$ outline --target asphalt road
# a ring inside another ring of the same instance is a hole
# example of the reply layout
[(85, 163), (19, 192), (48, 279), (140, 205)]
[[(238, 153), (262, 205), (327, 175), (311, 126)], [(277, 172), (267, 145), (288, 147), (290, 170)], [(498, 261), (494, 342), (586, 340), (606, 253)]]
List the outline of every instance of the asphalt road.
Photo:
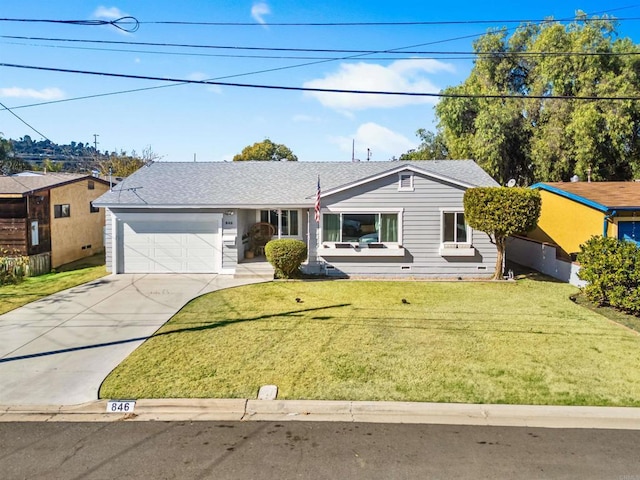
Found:
[(424, 425), (295, 422), (208, 422), (0, 423), (0, 476), (3, 480), (24, 479), (271, 479), (456, 479), (578, 479), (640, 480), (640, 430), (551, 429)]

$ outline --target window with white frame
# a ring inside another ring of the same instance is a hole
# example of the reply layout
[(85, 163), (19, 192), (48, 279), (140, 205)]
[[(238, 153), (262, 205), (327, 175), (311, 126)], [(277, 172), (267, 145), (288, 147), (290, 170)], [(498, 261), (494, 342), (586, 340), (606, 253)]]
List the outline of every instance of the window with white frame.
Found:
[(398, 190), (403, 191), (414, 191), (413, 177), (414, 179), (413, 173), (402, 172), (399, 173), (399, 177)]
[(280, 230), (280, 236), (299, 236), (299, 214), (298, 210), (260, 210), (260, 222), (269, 223), (274, 226), (276, 233)]
[(384, 213), (380, 212), (374, 213), (324, 213), (322, 220), (322, 242), (353, 243), (395, 243), (399, 242), (399, 213)]
[(465, 221), (464, 212), (458, 211), (444, 211), (442, 214), (442, 242), (445, 244), (471, 244), (470, 231)]

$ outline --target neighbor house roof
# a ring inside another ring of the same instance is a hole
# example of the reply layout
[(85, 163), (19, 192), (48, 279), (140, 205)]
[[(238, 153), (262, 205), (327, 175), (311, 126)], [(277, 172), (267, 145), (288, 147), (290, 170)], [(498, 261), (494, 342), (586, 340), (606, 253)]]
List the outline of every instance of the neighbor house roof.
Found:
[(619, 210), (640, 210), (640, 182), (552, 182), (548, 183), (537, 183), (530, 188), (537, 188), (548, 191), (591, 207), (602, 211)]
[(23, 196), (35, 192), (48, 189), (77, 181), (84, 178), (89, 178), (101, 182), (105, 181), (92, 177), (86, 174), (62, 173), (41, 173), (30, 175), (20, 175), (0, 176), (0, 195)]
[(459, 186), (494, 186), (498, 184), (472, 160), (434, 160), (417, 162), (214, 162), (207, 163), (187, 162), (156, 162), (140, 169), (113, 189), (100, 197), (94, 204), (100, 206), (215, 206), (228, 207), (269, 205), (278, 206), (311, 205), (315, 199), (318, 177), (323, 195), (328, 195), (342, 189), (404, 169), (409, 169)]

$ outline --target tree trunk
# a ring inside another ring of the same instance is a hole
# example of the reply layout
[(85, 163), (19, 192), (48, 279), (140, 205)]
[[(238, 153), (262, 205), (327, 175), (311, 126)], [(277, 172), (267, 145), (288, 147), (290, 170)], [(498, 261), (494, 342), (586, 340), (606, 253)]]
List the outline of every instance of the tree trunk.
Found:
[(495, 269), (494, 274), (492, 278), (494, 280), (503, 280), (503, 267), (504, 257), (506, 242), (506, 237), (496, 236), (495, 243), (497, 251), (497, 256)]

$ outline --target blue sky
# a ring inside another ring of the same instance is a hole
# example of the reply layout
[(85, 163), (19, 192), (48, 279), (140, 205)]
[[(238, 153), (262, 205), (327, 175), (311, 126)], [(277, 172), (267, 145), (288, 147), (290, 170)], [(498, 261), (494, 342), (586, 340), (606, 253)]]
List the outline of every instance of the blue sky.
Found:
[[(578, 8), (590, 14), (608, 12), (622, 19), (619, 33), (638, 42), (640, 9), (640, 4), (588, 1), (545, 1), (520, 4), (504, 1), (484, 2), (350, 1), (303, 2), (287, 0), (245, 1), (240, 0), (194, 1), (124, 1), (105, 3), (75, 0), (60, 2), (23, 0), (3, 3), (1, 18), (73, 20), (114, 19), (128, 14), (143, 22), (164, 21), (254, 23), (247, 26), (195, 26), (142, 23), (136, 33), (124, 33), (113, 27), (0, 21), (0, 63), (193, 80), (211, 79), (252, 84), (386, 91), (436, 92), (467, 78), (473, 61), (443, 56), (375, 54), (346, 59), (349, 54), (123, 45), (14, 39), (8, 36), (129, 42), (168, 43), (215, 46), (386, 51), (408, 47), (414, 51), (471, 51), (473, 38), (459, 38), (483, 34), (491, 27), (515, 27), (508, 19), (572, 18)], [(190, 84), (21, 108), (26, 105), (165, 85), (169, 83), (0, 67), (0, 102), (53, 142), (64, 144), (72, 141), (92, 143), (98, 133), (98, 150), (140, 152), (148, 146), (165, 161), (228, 161), (246, 146), (267, 138), (290, 147), (301, 161), (349, 161), (354, 140), (356, 157), (365, 160), (369, 148), (372, 160), (387, 160), (417, 146), (416, 129), (434, 129), (433, 98), (373, 96), (337, 93), (329, 94)], [(396, 22), (461, 21), (496, 20), (482, 24), (354, 26), (278, 26), (274, 23)], [(5, 138), (43, 138), (7, 111), (0, 110), (0, 130)], [(286, 58), (254, 58), (259, 55), (333, 58), (328, 61)]]

